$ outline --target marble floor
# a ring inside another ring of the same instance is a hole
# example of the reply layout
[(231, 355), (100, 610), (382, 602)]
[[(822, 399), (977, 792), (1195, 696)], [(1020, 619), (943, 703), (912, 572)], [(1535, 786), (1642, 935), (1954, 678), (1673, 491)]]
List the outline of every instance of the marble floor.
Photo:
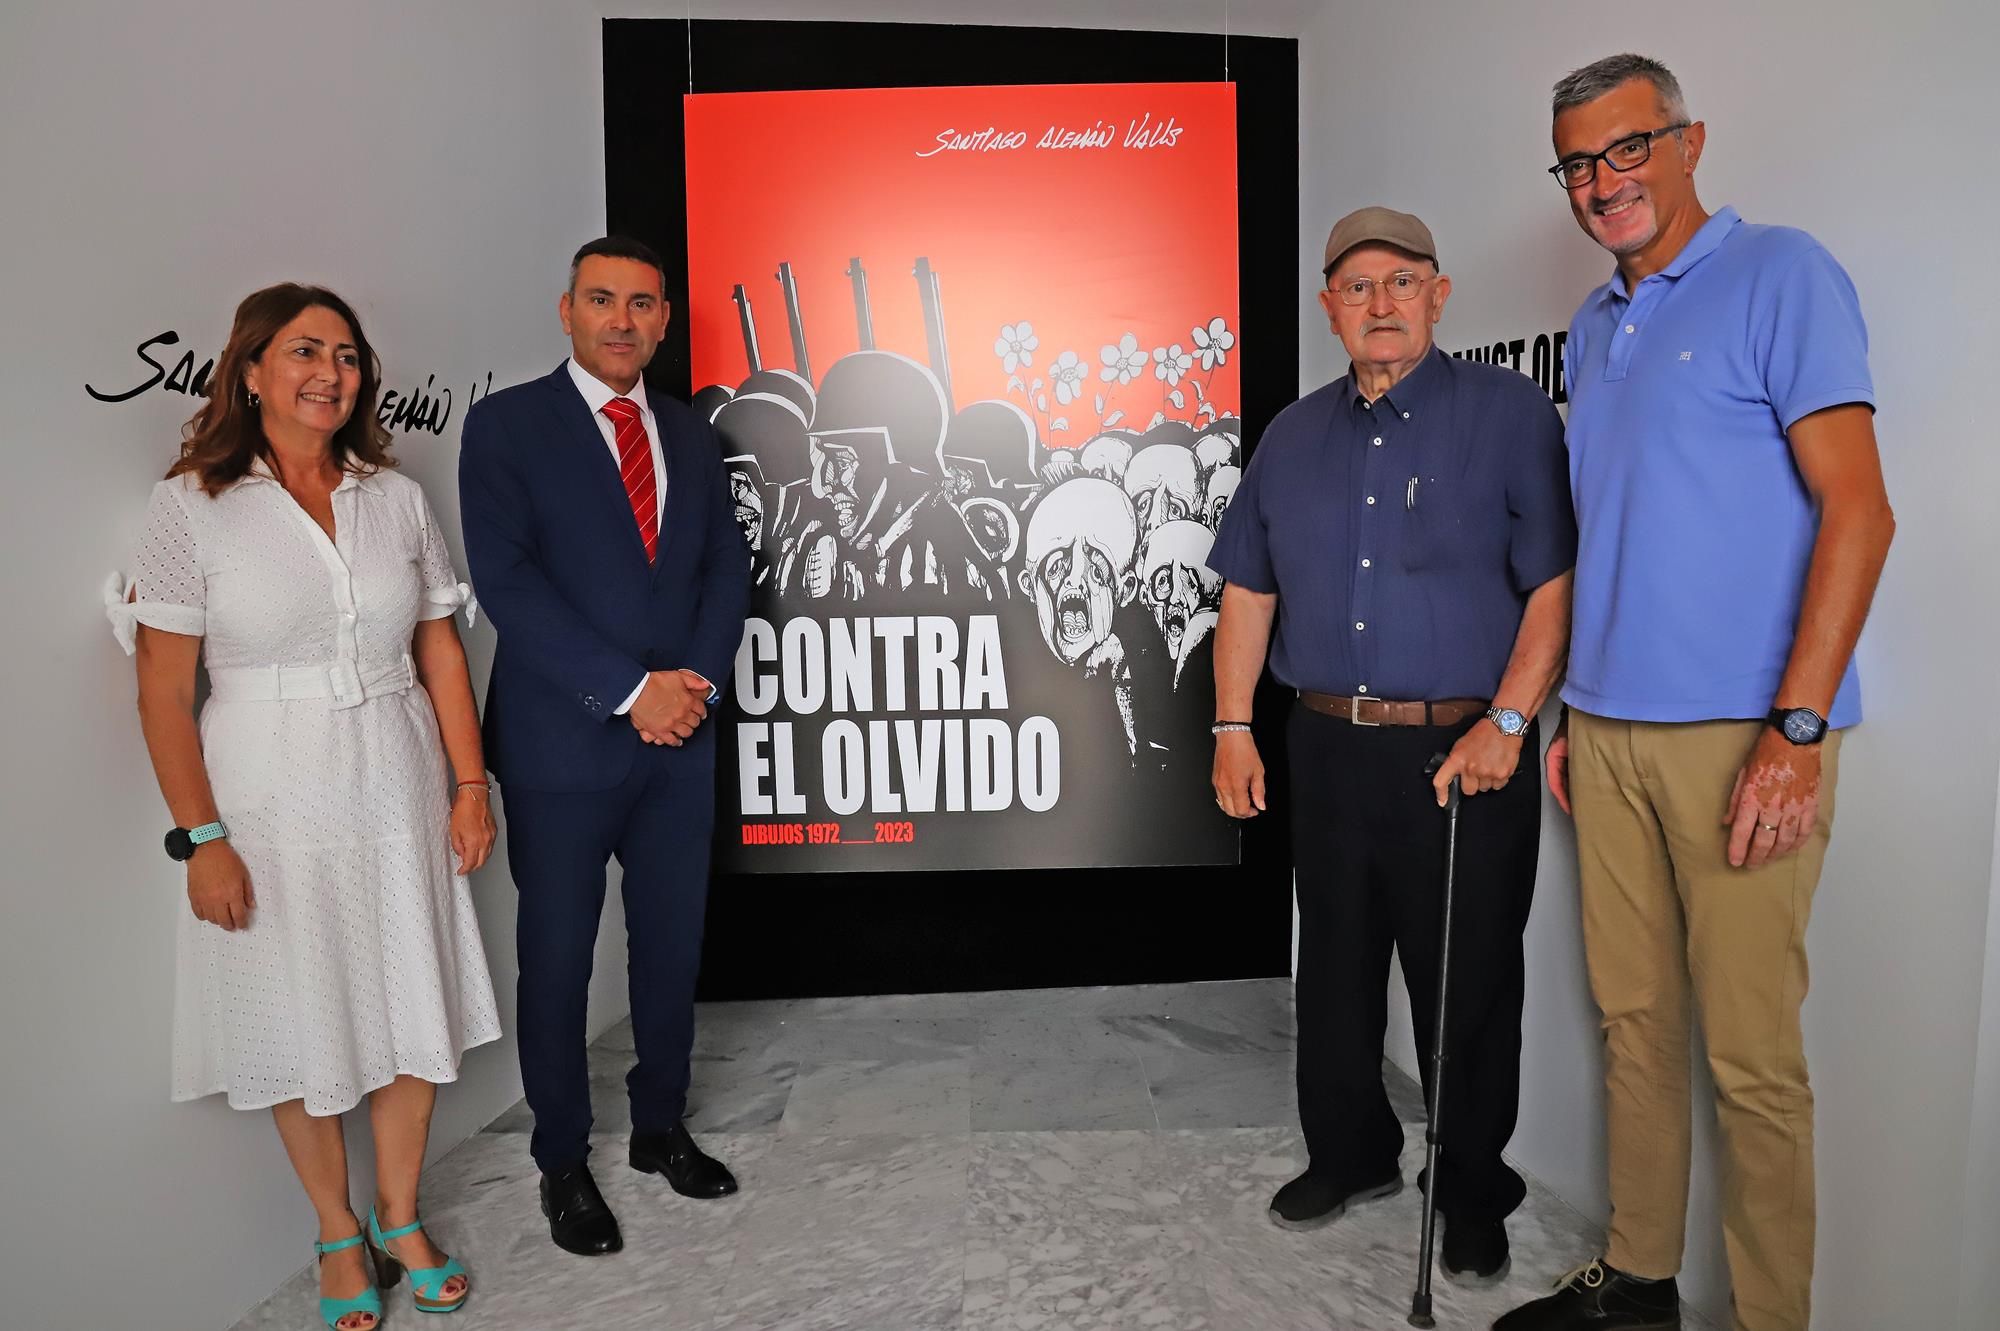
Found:
[[(653, 1331), (1351, 1331), (1405, 1326), (1420, 1217), (1415, 1186), (1309, 1234), (1278, 1230), (1265, 1216), (1269, 1194), (1304, 1164), (1292, 1086), (1290, 982), (1278, 981), (712, 1004), (701, 1006), (688, 1122), (705, 1147), (734, 1169), (743, 1191), (720, 1202), (691, 1202), (625, 1165), (623, 1075), (632, 1058), (629, 1026), (611, 1029), (591, 1050), (597, 1123), (594, 1170), (624, 1229), (624, 1253), (586, 1261), (549, 1244), (526, 1146), (529, 1114), (519, 1105), (431, 1167), (424, 1202), (435, 1238), (474, 1273), (475, 1293), (448, 1331), (643, 1328)], [(1438, 1326), (1479, 1329), (1598, 1249), (1601, 1234), (1538, 1184), (1509, 1224), (1515, 1263), (1507, 1283), (1480, 1291), (1436, 1281)], [(312, 1275), (304, 1270), (238, 1324), (237, 1331), (315, 1327)], [(1404, 1169), (1413, 1181), (1423, 1153), (1420, 1092), (1392, 1067), (1391, 1093), (1408, 1128)], [(390, 1298), (388, 1325), (409, 1327), (416, 1317), (402, 1287)]]

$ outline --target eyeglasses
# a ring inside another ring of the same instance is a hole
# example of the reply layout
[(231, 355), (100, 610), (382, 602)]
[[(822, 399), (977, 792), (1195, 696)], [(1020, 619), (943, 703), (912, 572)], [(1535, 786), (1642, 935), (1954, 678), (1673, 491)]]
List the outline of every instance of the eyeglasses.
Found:
[[(1367, 277), (1355, 277), (1331, 287), (1344, 305), (1357, 306), (1369, 303), (1373, 297), (1376, 281)], [(1386, 288), (1392, 299), (1398, 302), (1406, 302), (1414, 298), (1428, 279), (1414, 272), (1400, 270), (1385, 279)]]
[(1549, 168), (1548, 172), (1565, 189), (1573, 189), (1595, 182), (1600, 160), (1619, 173), (1628, 172), (1644, 164), (1650, 159), (1653, 141), (1662, 136), (1687, 129), (1692, 122), (1678, 122), (1655, 130), (1630, 136), (1615, 143), (1599, 153), (1570, 157)]

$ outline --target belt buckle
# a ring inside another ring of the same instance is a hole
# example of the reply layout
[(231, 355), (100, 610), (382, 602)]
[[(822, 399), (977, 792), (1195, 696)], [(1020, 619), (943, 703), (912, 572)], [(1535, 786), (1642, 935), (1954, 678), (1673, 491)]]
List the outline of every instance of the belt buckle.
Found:
[(1357, 695), (1350, 697), (1350, 723), (1357, 726), (1379, 727), (1382, 723), (1381, 721), (1364, 721), (1359, 716), (1359, 705), (1366, 700)]

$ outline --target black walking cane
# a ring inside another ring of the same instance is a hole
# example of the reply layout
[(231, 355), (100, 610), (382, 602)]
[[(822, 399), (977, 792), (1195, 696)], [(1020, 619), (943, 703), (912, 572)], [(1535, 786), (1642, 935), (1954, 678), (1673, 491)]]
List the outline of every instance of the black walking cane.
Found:
[[(1408, 1321), (1415, 1328), (1433, 1328), (1436, 1324), (1432, 1312), (1432, 1270), (1436, 1217), (1436, 1203), (1440, 1182), (1437, 1166), (1440, 1147), (1440, 1121), (1446, 1059), (1446, 1021), (1456, 848), (1461, 797), (1460, 781), (1455, 776), (1449, 784), (1445, 809), (1447, 817), (1445, 878), (1442, 904), (1435, 1019), (1426, 1133), (1426, 1182), (1421, 1229), (1419, 1270)], [(1426, 765), (1425, 775), (1434, 777), (1447, 758), (1439, 753)]]

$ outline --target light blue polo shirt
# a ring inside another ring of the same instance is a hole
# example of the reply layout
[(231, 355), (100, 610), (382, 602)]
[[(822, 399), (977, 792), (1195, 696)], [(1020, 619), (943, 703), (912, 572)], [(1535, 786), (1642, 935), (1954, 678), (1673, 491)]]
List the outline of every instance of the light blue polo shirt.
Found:
[[(1673, 722), (1761, 718), (1770, 710), (1790, 653), (1819, 518), (1786, 442), (1786, 429), (1813, 411), (1848, 403), (1874, 404), (1865, 327), (1854, 286), (1843, 268), (1809, 235), (1796, 229), (1748, 224), (1726, 207), (1703, 225), (1672, 263), (1628, 293), (1621, 275), (1589, 294), (1572, 321), (1566, 346), (1570, 471), (1579, 531), (1572, 646), (1563, 699), (1581, 710), (1618, 719)], [(1850, 661), (1828, 720), (1836, 728), (1861, 719), (1858, 676)]]

